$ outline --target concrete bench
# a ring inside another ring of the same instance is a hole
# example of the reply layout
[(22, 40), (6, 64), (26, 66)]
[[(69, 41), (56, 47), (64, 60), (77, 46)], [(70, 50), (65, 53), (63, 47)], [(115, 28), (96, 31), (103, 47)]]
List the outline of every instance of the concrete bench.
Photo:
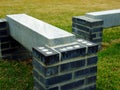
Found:
[(14, 14), (16, 15), (7, 15), (7, 21), (9, 22), (10, 34), (12, 37), (24, 46), (29, 50), (32, 51), (32, 47), (40, 46), (45, 45), (53, 46), (63, 44), (74, 42), (74, 41), (76, 38), (75, 39), (75, 35), (72, 34), (64, 31), (64, 30), (58, 28), (42, 21), (27, 15), (23, 14), (16, 14), (18, 15)]
[(104, 28), (109, 28), (115, 26), (119, 26), (120, 24), (120, 9), (116, 9), (118, 10), (111, 10), (96, 12), (86, 13), (85, 16), (74, 16), (72, 19), (72, 28), (73, 34), (75, 34), (77, 38), (82, 38), (98, 44), (99, 44), (100, 48), (101, 47), (102, 39), (102, 33), (104, 32), (102, 32)]
[[(79, 89), (83, 89), (90, 90), (88, 89), (95, 90), (96, 88), (96, 81), (97, 69), (97, 65), (98, 57), (97, 59), (98, 45), (96, 44), (83, 39), (76, 39), (75, 35), (74, 35), (56, 27), (39, 20), (27, 15), (23, 14), (17, 14), (13, 15), (7, 15), (7, 21), (3, 19), (0, 23), (0, 35), (1, 33), (0, 40), (0, 44), (1, 44), (5, 44), (6, 40), (8, 42), (5, 46), (3, 45), (0, 49), (1, 56), (3, 55), (3, 51), (8, 48), (9, 48), (4, 55), (10, 54), (11, 52), (11, 48), (18, 46), (23, 46), (32, 53), (33, 63), (33, 68), (34, 86), (34, 90), (62, 90)], [(14, 51), (20, 51), (18, 50), (22, 48), (16, 48), (18, 49), (14, 49)], [(15, 42), (13, 43), (9, 43), (10, 42)], [(24, 53), (23, 56), (20, 57), (24, 57)], [(15, 45), (12, 47), (10, 46)]]
[(119, 26), (120, 24), (120, 9), (116, 9), (118, 10), (111, 10), (96, 12), (86, 13), (85, 17), (86, 16), (90, 18), (96, 19), (100, 19), (103, 20), (103, 27), (106, 28), (107, 28), (115, 26)]

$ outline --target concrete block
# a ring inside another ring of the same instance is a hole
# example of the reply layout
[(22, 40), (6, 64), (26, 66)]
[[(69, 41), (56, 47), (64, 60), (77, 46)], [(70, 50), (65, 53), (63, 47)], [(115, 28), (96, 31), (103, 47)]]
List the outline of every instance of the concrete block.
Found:
[(78, 71), (77, 71), (73, 74), (75, 74), (74, 77), (77, 78), (81, 78), (86, 77), (86, 76), (88, 73), (88, 69), (83, 69)]
[(48, 76), (52, 76), (53, 75), (58, 74), (58, 66), (50, 67), (44, 66), (38, 61), (34, 59), (33, 60), (33, 64), (34, 68), (38, 70), (43, 76), (47, 77)]
[(97, 72), (97, 66), (93, 66), (93, 67), (88, 68), (88, 75), (96, 74)]
[(75, 78), (82, 78), (87, 76), (92, 75), (97, 73), (97, 66), (93, 66), (93, 67), (83, 69), (75, 72), (74, 75), (75, 73)]
[(78, 60), (74, 62), (71, 62), (71, 68), (76, 69), (74, 68), (78, 69), (85, 66), (85, 59), (81, 59), (83, 60)]
[(83, 30), (78, 30), (80, 29), (73, 28), (72, 31), (73, 29), (73, 33), (77, 36), (75, 37), (79, 39), (80, 38), (90, 41), (91, 39), (91, 33), (84, 32)]
[(3, 36), (8, 34), (8, 30), (4, 29), (2, 30), (0, 30), (0, 36)]
[[(85, 30), (76, 29), (78, 28), (73, 28), (73, 33), (76, 35), (77, 38), (82, 38), (83, 39), (94, 42), (95, 43), (97, 43), (92, 40), (96, 39), (102, 38), (102, 32), (88, 32), (90, 33), (83, 31)], [(77, 37), (77, 35), (79, 35), (79, 37)]]
[(68, 45), (55, 48), (57, 51), (61, 53), (61, 60), (68, 60), (68, 59), (77, 57), (84, 56), (86, 53), (86, 47), (84, 45), (76, 44), (71, 44), (73, 45)]
[(10, 35), (16, 40), (29, 50), (32, 51), (32, 47), (42, 46), (46, 45), (53, 46), (63, 44), (74, 42), (76, 39), (75, 40), (75, 35), (74, 35), (63, 30), (49, 24), (34, 18), (25, 14), (17, 14), (13, 15), (7, 15), (7, 18), (6, 18), (9, 23), (10, 31)]
[(21, 45), (21, 44), (14, 40), (9, 34), (9, 30), (8, 21), (7, 23), (6, 19), (0, 19), (0, 57), (1, 59), (14, 60), (24, 60), (29, 58), (30, 60), (31, 56), (31, 53), (22, 46)]
[(66, 82), (72, 79), (72, 74), (71, 73), (67, 74), (60, 75), (52, 77), (46, 78), (42, 76), (37, 72), (36, 71), (36, 70), (33, 71), (34, 75), (34, 79), (35, 78), (43, 84), (44, 84), (45, 87), (51, 87), (49, 86), (54, 85), (59, 83)]
[(120, 24), (120, 9), (114, 9), (116, 10), (112, 10), (102, 11), (96, 12), (86, 13), (86, 15), (85, 16), (89, 18), (96, 19), (102, 19), (104, 23), (103, 22), (103, 27), (106, 28), (112, 27), (115, 26), (119, 26)]
[(97, 43), (101, 43), (102, 41), (102, 37), (100, 38), (96, 38), (91, 40), (92, 42)]
[(76, 81), (65, 85), (61, 86), (61, 89), (59, 90), (74, 90), (72, 89), (80, 87), (84, 85), (84, 79), (82, 80)]
[(4, 37), (0, 37), (1, 43), (10, 41), (12, 39), (8, 36), (2, 36)]
[(98, 58), (97, 56), (95, 56), (87, 58), (87, 65), (93, 65), (97, 64)]
[(89, 84), (96, 83), (96, 76), (90, 76), (92, 77), (88, 77), (86, 80), (86, 84)]
[(77, 38), (81, 38), (95, 43), (99, 44), (99, 47), (101, 47), (102, 38), (101, 40), (102, 36), (103, 28), (103, 20), (101, 19), (92, 18), (85, 16), (75, 16), (77, 17), (73, 17), (72, 22), (73, 20), (72, 25), (72, 31), (76, 36)]
[(4, 43), (1, 43), (1, 47), (2, 49), (9, 48), (10, 48), (10, 43), (8, 42)]
[(94, 19), (84, 16), (74, 16), (72, 19), (73, 24), (74, 23), (83, 25), (91, 28), (96, 27), (102, 26), (103, 25), (103, 21), (100, 19)]
[(86, 54), (96, 54), (98, 52), (99, 48), (98, 44), (93, 43), (89, 41), (82, 39), (78, 39), (77, 41), (81, 44), (86, 46), (87, 47)]
[(38, 80), (34, 80), (34, 90), (59, 90), (58, 87), (54, 87), (50, 88), (44, 87), (40, 84)]
[(96, 27), (92, 28), (85, 26), (80, 25), (82, 24), (77, 24), (73, 23), (72, 26), (72, 27), (83, 31), (87, 33), (99, 32), (102, 31), (103, 28), (101, 27)]
[(33, 56), (36, 58), (45, 65), (48, 65), (53, 64), (59, 62), (59, 53), (58, 53), (50, 48), (43, 46), (45, 47), (41, 47), (33, 48)]
[(84, 60), (79, 60), (72, 62), (64, 64), (62, 64), (60, 69), (62, 70), (60, 70), (61, 72), (66, 71), (70, 71), (76, 69), (78, 69), (85, 66), (85, 60), (83, 59)]
[(72, 74), (70, 72), (69, 74), (65, 74), (60, 76), (56, 76), (48, 79), (46, 83), (49, 85), (57, 84), (61, 82), (65, 82), (71, 80), (72, 78)]

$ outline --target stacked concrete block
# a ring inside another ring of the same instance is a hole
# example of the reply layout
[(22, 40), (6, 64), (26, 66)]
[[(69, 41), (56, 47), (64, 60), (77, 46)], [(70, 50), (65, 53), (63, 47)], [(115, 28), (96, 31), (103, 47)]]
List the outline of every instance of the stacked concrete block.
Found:
[(100, 48), (101, 47), (102, 37), (102, 32), (103, 28), (107, 28), (115, 26), (119, 26), (120, 24), (120, 9), (115, 9), (117, 10), (112, 10), (102, 11), (96, 12), (86, 13), (86, 15), (84, 16), (77, 16), (72, 18), (72, 23), (73, 21), (72, 28), (73, 32), (77, 37), (78, 38), (82, 38), (93, 42), (99, 44)]
[(73, 43), (65, 44), (57, 46), (52, 47), (46, 46), (37, 47), (33, 48), (33, 64), (34, 82), (34, 90), (96, 90), (96, 84), (97, 62), (98, 58), (97, 57), (98, 45), (91, 42), (87, 41), (83, 39), (79, 39)]
[(103, 26), (103, 21), (100, 19), (95, 19), (89, 18), (85, 16), (75, 16), (77, 17), (73, 17), (72, 20), (72, 29), (73, 33), (78, 37), (76, 38), (82, 38), (98, 44), (101, 45), (102, 39), (102, 33), (103, 29), (102, 24)]
[(27, 51), (29, 50), (27, 50), (16, 41), (9, 35), (9, 27), (8, 22), (4, 19), (0, 19), (0, 58), (3, 59), (19, 60), (20, 58), (20, 60), (23, 59), (27, 59), (31, 57), (31, 56), (30, 52)]
[(8, 25), (5, 19), (0, 19), (0, 57), (4, 57), (1, 55), (4, 55), (6, 51), (7, 50), (5, 49), (9, 47), (9, 41), (8, 43), (9, 39), (8, 30)]

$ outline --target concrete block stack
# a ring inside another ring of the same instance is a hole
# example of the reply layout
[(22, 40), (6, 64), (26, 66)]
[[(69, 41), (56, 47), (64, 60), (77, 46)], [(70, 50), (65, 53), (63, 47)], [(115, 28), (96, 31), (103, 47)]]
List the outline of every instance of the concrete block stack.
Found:
[(1, 59), (14, 60), (21, 60), (30, 58), (31, 56), (30, 52), (27, 50), (20, 44), (9, 35), (9, 26), (7, 21), (5, 20), (7, 19), (0, 19), (0, 57)]
[(5, 19), (0, 19), (0, 48), (1, 46), (0, 51), (0, 55), (1, 59), (2, 57), (6, 57), (4, 56), (7, 51), (6, 48), (10, 47), (9, 46), (9, 42), (7, 41), (9, 41), (8, 28), (8, 24)]
[(76, 38), (82, 38), (98, 44), (101, 45), (102, 39), (102, 33), (103, 29), (102, 24), (103, 26), (103, 21), (100, 19), (95, 19), (89, 18), (85, 16), (75, 16), (77, 17), (73, 17), (72, 20), (73, 24), (72, 22), (72, 29), (73, 33), (78, 37)]
[(103, 30), (105, 28), (109, 28), (115, 26), (119, 26), (120, 24), (120, 9), (117, 9), (113, 10), (109, 10), (105, 11), (93, 12), (87, 13), (83, 16), (76, 16), (72, 18), (72, 27), (73, 35), (74, 33), (77, 37), (78, 38), (82, 38), (98, 44), (99, 44), (100, 49), (101, 47), (102, 40)]
[(65, 45), (56, 46), (54, 47), (44, 46), (33, 48), (33, 64), (34, 82), (34, 90), (95, 90), (96, 88), (97, 67), (97, 62), (98, 58), (97, 57), (98, 45), (90, 42), (83, 39), (79, 39), (74, 43), (73, 43)]

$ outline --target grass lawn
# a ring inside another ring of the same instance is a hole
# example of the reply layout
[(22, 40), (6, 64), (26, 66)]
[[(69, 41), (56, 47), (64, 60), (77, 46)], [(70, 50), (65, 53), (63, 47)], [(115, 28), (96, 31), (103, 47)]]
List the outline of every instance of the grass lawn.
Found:
[[(56, 26), (65, 30), (71, 32), (71, 20), (72, 16), (78, 16), (83, 15), (88, 12), (99, 11), (103, 10), (116, 9), (120, 9), (120, 0), (0, 0), (0, 18), (5, 18), (6, 15), (10, 14), (25, 13), (32, 16), (42, 20)], [(99, 58), (98, 65), (97, 86), (97, 90), (120, 90), (120, 27), (112, 27), (114, 28), (105, 29), (103, 33), (103, 48), (98, 54)], [(32, 68), (31, 62), (30, 60), (22, 62), (14, 61), (6, 61), (0, 60), (0, 90), (32, 90), (33, 88)]]

